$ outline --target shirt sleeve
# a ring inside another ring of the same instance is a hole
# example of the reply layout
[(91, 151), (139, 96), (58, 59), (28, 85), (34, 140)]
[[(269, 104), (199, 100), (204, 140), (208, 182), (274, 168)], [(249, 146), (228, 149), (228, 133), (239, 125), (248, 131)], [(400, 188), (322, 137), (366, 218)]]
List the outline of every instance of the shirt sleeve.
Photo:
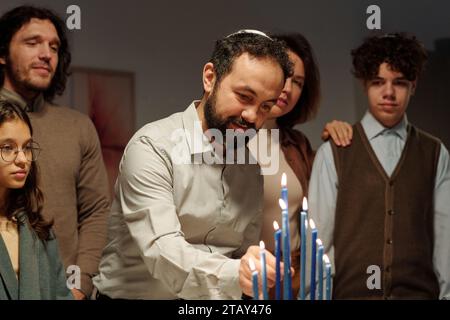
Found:
[(167, 153), (162, 147), (147, 137), (140, 137), (130, 143), (122, 159), (117, 188), (120, 206), (132, 238), (136, 243), (151, 276), (163, 282), (174, 295), (183, 299), (241, 299), (242, 293), (239, 283), (239, 273), (240, 259), (231, 259), (221, 254), (206, 252), (196, 248), (185, 240), (173, 198), (173, 180), (172, 163)]
[(435, 235), (433, 261), (440, 288), (440, 299), (445, 299), (450, 300), (450, 196), (450, 173), (449, 152), (442, 143), (441, 147), (435, 183), (434, 201), (435, 205), (435, 219), (434, 223)]
[[(337, 197), (338, 179), (335, 167), (333, 155), (330, 142), (326, 142), (319, 149), (316, 154), (313, 166), (309, 187), (309, 197), (308, 201), (309, 213), (309, 218), (313, 219), (316, 225), (318, 232), (318, 238), (322, 241), (324, 248), (324, 254), (327, 254), (332, 265), (332, 275), (334, 275), (334, 250), (333, 239), (335, 216), (336, 201)], [(307, 269), (307, 291), (309, 294), (309, 278), (310, 270)], [(307, 236), (310, 236), (310, 229)], [(307, 255), (311, 255), (310, 251)]]
[(110, 204), (110, 198), (108, 180), (105, 167), (103, 160), (99, 139), (95, 128), (90, 119), (86, 119), (86, 126), (81, 126), (83, 129), (81, 133), (81, 163), (77, 183), (78, 229), (78, 241), (77, 264), (81, 270), (81, 290), (86, 296), (90, 296), (93, 286), (92, 281), (92, 277), (98, 273), (98, 266), (101, 256), (102, 251), (106, 244), (107, 238), (107, 219), (109, 214)]

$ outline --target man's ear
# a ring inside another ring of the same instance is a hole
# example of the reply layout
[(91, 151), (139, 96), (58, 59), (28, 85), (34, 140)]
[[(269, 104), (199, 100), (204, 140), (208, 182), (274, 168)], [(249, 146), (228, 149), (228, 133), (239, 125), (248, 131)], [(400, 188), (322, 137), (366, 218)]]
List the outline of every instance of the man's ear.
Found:
[(203, 84), (205, 93), (209, 94), (212, 92), (216, 80), (216, 76), (214, 66), (211, 62), (209, 62), (204, 66), (203, 71)]
[(0, 57), (0, 64), (5, 65), (6, 65), (6, 59), (4, 57)]

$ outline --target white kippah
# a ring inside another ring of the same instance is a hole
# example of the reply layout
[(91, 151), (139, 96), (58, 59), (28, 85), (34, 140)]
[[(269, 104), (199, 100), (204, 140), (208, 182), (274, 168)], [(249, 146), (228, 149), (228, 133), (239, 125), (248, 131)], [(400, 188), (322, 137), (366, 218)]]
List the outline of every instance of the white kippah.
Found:
[(261, 31), (253, 29), (243, 29), (241, 30), (240, 30), (227, 36), (226, 38), (239, 34), (249, 33), (254, 34), (256, 34), (267, 38), (271, 40), (274, 40), (271, 38), (265, 33)]

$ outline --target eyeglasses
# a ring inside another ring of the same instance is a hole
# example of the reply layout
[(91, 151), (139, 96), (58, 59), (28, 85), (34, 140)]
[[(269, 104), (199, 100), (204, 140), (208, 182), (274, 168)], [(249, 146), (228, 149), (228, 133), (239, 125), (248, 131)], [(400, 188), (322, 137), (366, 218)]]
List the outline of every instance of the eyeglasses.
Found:
[(28, 145), (21, 149), (19, 149), (17, 145), (13, 144), (5, 144), (2, 146), (0, 146), (1, 153), (1, 157), (5, 162), (10, 163), (14, 162), (18, 156), (19, 152), (23, 152), (27, 161), (31, 162), (32, 161), (36, 161), (40, 153), (41, 149), (37, 142), (30, 142)]

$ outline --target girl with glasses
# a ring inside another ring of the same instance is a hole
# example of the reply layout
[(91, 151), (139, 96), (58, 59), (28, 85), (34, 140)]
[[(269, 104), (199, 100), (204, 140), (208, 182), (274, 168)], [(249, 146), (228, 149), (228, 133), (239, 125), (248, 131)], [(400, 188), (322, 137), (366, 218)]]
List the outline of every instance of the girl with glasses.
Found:
[(38, 144), (32, 140), (32, 129), (29, 118), (21, 108), (7, 101), (0, 101), (0, 249), (0, 300), (72, 299), (72, 295), (66, 284), (65, 272), (60, 259), (56, 239), (51, 229), (52, 223), (44, 220), (41, 214), (43, 203), (43, 197), (38, 185), (38, 169), (35, 161), (39, 155), (40, 149)]

